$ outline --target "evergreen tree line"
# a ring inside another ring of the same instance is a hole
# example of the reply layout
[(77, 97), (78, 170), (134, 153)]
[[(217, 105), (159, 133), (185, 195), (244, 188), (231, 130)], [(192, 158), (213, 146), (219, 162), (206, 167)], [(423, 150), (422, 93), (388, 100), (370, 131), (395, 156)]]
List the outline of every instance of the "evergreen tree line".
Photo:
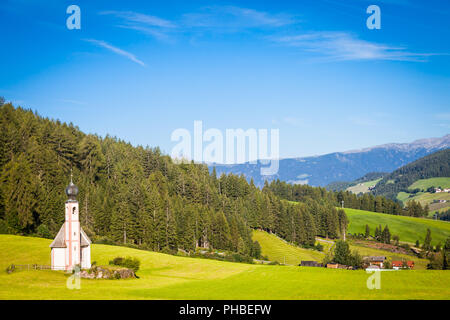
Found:
[(175, 252), (179, 248), (190, 252), (198, 246), (233, 251), (248, 256), (257, 256), (260, 252), (259, 244), (252, 241), (251, 230), (257, 228), (272, 232), (295, 244), (309, 246), (314, 245), (316, 235), (338, 239), (344, 234), (348, 222), (344, 211), (336, 209), (333, 203), (324, 198), (304, 197), (301, 204), (285, 202), (266, 186), (262, 191), (242, 176), (223, 174), (219, 177), (205, 165), (190, 163), (174, 163), (170, 157), (161, 153), (160, 149), (132, 145), (115, 137), (107, 136), (103, 138), (81, 132), (77, 126), (39, 116), (36, 112), (13, 107), (10, 103), (0, 105), (0, 233), (23, 234), (35, 234), (50, 238), (55, 236), (64, 221), (65, 188), (69, 181), (70, 172), (73, 171), (73, 179), (80, 191), (78, 196), (81, 224), (93, 241), (121, 243), (157, 251)]
[(436, 218), (440, 220), (449, 221), (450, 221), (450, 209), (449, 209), (444, 212), (439, 213), (435, 213), (437, 214)]
[(349, 191), (330, 191), (325, 188), (319, 187), (312, 187), (308, 185), (294, 185), (278, 180), (273, 180), (271, 183), (266, 185), (274, 194), (284, 199), (291, 201), (298, 201), (303, 202), (306, 198), (311, 198), (317, 201), (324, 199), (336, 206), (341, 207), (343, 203), (345, 208), (350, 208), (397, 215), (402, 215), (420, 217), (428, 215), (428, 206), (422, 207), (420, 203), (415, 201), (408, 202), (406, 207), (402, 207), (401, 203), (397, 201), (389, 199), (380, 195), (376, 196), (370, 193), (359, 194), (357, 195)]

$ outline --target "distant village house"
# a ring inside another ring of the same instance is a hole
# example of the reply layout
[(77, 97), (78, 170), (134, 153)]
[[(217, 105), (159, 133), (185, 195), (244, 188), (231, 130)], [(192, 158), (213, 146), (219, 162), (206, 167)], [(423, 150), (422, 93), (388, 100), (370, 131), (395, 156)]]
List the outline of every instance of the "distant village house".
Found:
[(393, 269), (397, 270), (405, 268), (413, 269), (414, 267), (414, 261), (392, 261), (392, 265)]
[(300, 266), (305, 267), (323, 267), (323, 264), (321, 263), (316, 262), (318, 261), (301, 261), (301, 262)]
[(366, 268), (376, 269), (374, 267), (382, 268), (384, 267), (384, 263), (386, 259), (386, 257), (384, 256), (369, 256), (363, 258), (364, 266)]
[(328, 268), (333, 269), (345, 269), (352, 270), (353, 268), (352, 266), (342, 265), (344, 264), (333, 263), (329, 263), (325, 266)]

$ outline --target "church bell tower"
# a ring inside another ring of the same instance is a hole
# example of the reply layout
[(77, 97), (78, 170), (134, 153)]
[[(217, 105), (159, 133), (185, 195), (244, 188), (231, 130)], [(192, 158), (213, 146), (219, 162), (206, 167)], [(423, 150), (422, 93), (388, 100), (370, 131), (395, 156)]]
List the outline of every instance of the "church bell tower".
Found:
[(67, 269), (69, 270), (73, 269), (77, 265), (81, 265), (81, 245), (80, 240), (81, 232), (79, 216), (79, 205), (76, 197), (78, 194), (78, 190), (77, 186), (73, 183), (71, 177), (71, 181), (65, 191), (68, 198), (65, 204), (65, 240), (67, 249), (66, 262)]
[(90, 257), (91, 251), (90, 247), (91, 241), (80, 225), (79, 212), (79, 205), (77, 200), (78, 190), (77, 186), (73, 183), (71, 174), (71, 180), (65, 191), (68, 198), (65, 204), (65, 220), (54, 240), (50, 245), (51, 251), (51, 268), (54, 270), (73, 270), (76, 266), (80, 266), (83, 269), (89, 269), (91, 266)]

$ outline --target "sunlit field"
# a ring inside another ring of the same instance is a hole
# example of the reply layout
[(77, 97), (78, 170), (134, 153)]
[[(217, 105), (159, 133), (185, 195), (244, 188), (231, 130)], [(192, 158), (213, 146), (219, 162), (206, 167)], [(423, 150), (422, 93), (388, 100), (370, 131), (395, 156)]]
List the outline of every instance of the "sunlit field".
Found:
[(22, 264), (29, 263), (50, 264), (50, 240), (37, 238), (4, 235), (0, 235), (0, 299), (450, 299), (450, 272), (423, 270), (385, 272), (381, 273), (381, 289), (369, 290), (366, 285), (367, 278), (371, 276), (364, 271), (337, 270), (291, 266), (276, 266), (241, 264), (194, 258), (180, 257), (116, 246), (92, 245), (92, 259), (101, 265), (118, 256), (132, 256), (141, 259), (141, 268), (138, 272), (140, 279), (116, 280), (91, 280), (81, 279), (81, 290), (71, 290), (66, 287), (68, 275), (59, 271), (18, 271), (8, 275), (4, 270), (11, 263)]

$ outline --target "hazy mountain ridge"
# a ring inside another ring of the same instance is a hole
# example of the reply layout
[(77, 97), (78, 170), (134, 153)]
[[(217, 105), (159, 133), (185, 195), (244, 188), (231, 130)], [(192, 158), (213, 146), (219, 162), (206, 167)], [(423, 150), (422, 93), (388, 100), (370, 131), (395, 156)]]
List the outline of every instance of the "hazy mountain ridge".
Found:
[(371, 151), (375, 149), (387, 149), (406, 150), (419, 149), (436, 150), (440, 150), (445, 149), (450, 147), (450, 134), (444, 135), (446, 136), (435, 138), (429, 138), (419, 139), (414, 141), (410, 143), (390, 143), (376, 146), (362, 149), (350, 150), (342, 153), (346, 154), (353, 153), (367, 152)]
[(280, 160), (278, 174), (271, 176), (262, 176), (260, 173), (261, 163), (253, 164), (248, 163), (232, 165), (209, 165), (211, 169), (215, 166), (218, 174), (227, 173), (244, 174), (249, 181), (252, 177), (256, 185), (262, 186), (265, 180), (270, 180), (278, 179), (292, 183), (308, 184), (314, 186), (325, 186), (332, 182), (339, 181), (352, 181), (361, 177), (370, 172), (391, 172), (407, 164), (434, 152), (440, 150), (450, 148), (450, 133), (445, 136), (438, 138), (430, 138), (417, 140), (411, 143), (391, 143), (363, 149), (332, 153), (319, 156), (306, 157), (302, 158), (289, 158)]

